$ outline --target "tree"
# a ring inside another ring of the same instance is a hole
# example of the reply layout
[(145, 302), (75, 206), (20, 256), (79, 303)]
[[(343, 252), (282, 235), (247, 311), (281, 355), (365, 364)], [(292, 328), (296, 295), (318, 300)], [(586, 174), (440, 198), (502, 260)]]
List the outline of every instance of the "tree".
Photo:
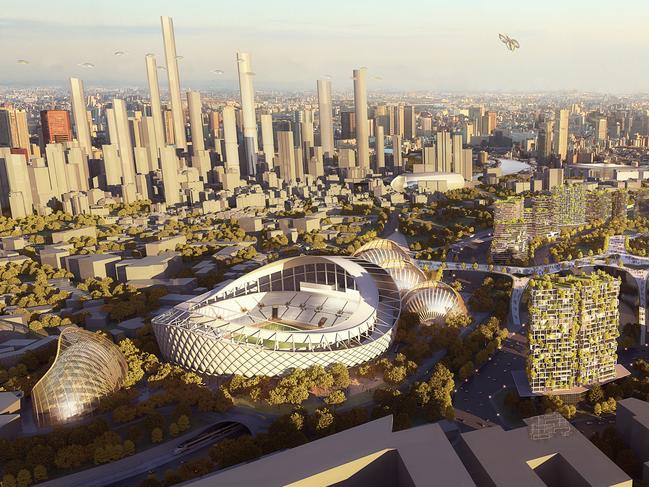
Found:
[(184, 415), (179, 416), (178, 420), (177, 421), (178, 427), (180, 432), (184, 432), (190, 428), (190, 421), (188, 417), (189, 416), (182, 414)]
[(8, 473), (3, 475), (2, 480), (2, 487), (17, 487), (17, 482), (15, 476), (11, 474)]
[(79, 444), (73, 444), (68, 446), (63, 447), (57, 451), (54, 462), (57, 467), (61, 469), (67, 469), (73, 467), (79, 467), (84, 462), (88, 455), (87, 449)]
[(46, 467), (40, 464), (34, 467), (33, 472), (33, 477), (36, 483), (44, 481), (48, 479), (48, 475)]
[(438, 419), (445, 415), (447, 408), (452, 405), (452, 394), (455, 388), (454, 377), (452, 372), (441, 363), (437, 363), (429, 380), (428, 385), (430, 389), (430, 400), (428, 406), (428, 410), (429, 416), (433, 419)]
[(467, 326), (472, 322), (471, 318), (468, 314), (460, 312), (454, 312), (452, 311), (446, 316), (445, 321), (447, 326), (455, 328), (463, 328)]
[(114, 409), (112, 415), (113, 420), (118, 423), (124, 423), (129, 422), (135, 419), (137, 412), (136, 408), (130, 405), (122, 405)]
[(386, 368), (384, 372), (384, 380), (389, 383), (397, 385), (402, 383), (405, 380), (407, 373), (406, 367), (402, 366), (391, 366)]
[(172, 437), (176, 437), (179, 433), (179, 428), (177, 423), (173, 422), (169, 425), (169, 433)]
[(266, 450), (270, 449), (271, 451), (281, 449), (295, 447), (308, 442), (304, 432), (305, 420), (304, 414), (298, 411), (294, 411), (288, 415), (281, 416), (272, 423), (268, 430), (268, 444)]
[(594, 407), (594, 414), (599, 417), (602, 413), (602, 408), (600, 404), (598, 403), (596, 403)]
[(231, 439), (225, 439), (210, 448), (209, 453), (211, 460), (217, 464), (220, 468), (224, 468), (259, 457), (263, 452), (252, 436), (248, 435), (244, 435), (237, 438)]
[(463, 380), (467, 379), (473, 374), (474, 370), (474, 365), (472, 361), (468, 361), (470, 362), (465, 363), (459, 370), (458, 374), (460, 379)]
[(333, 428), (334, 424), (334, 417), (330, 410), (326, 408), (316, 409), (311, 419), (312, 423), (312, 429), (319, 435), (324, 435)]
[(346, 397), (343, 391), (339, 390), (335, 390), (330, 393), (324, 400), (324, 401), (327, 405), (334, 406), (340, 404), (342, 404), (346, 399)]
[(26, 464), (32, 466), (40, 465), (47, 466), (51, 466), (53, 463), (55, 455), (55, 450), (49, 445), (45, 445), (39, 444), (32, 447), (28, 452), (25, 458)]
[(109, 455), (107, 451), (106, 452), (106, 448), (100, 446), (95, 449), (93, 457), (94, 457), (94, 463), (97, 465), (101, 464), (106, 463), (109, 461)]
[(600, 384), (594, 384), (588, 393), (588, 399), (591, 404), (595, 404), (601, 402), (604, 398), (604, 392)]
[(152, 443), (161, 443), (163, 439), (163, 432), (161, 428), (159, 427), (155, 427), (151, 432), (151, 439)]
[(573, 405), (565, 405), (561, 407), (559, 411), (566, 419), (570, 419), (574, 417), (576, 413), (576, 407)]
[(333, 386), (340, 389), (346, 389), (350, 384), (350, 380), (348, 368), (344, 365), (339, 363), (334, 363), (329, 368), (329, 372), (333, 378)]
[(26, 469), (21, 469), (18, 473), (16, 477), (16, 483), (17, 487), (27, 487), (31, 485), (33, 481), (32, 479), (32, 475), (30, 471)]
[(124, 455), (129, 456), (133, 455), (136, 451), (135, 444), (132, 440), (125, 440), (123, 446)]

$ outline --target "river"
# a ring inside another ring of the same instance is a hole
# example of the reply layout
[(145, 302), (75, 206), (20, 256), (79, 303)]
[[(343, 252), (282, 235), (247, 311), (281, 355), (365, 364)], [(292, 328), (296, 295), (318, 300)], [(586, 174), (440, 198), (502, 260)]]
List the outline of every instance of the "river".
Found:
[(525, 171), (531, 169), (531, 167), (529, 164), (519, 161), (511, 159), (498, 159), (500, 162), (500, 166), (502, 170), (502, 175), (507, 175), (514, 174)]

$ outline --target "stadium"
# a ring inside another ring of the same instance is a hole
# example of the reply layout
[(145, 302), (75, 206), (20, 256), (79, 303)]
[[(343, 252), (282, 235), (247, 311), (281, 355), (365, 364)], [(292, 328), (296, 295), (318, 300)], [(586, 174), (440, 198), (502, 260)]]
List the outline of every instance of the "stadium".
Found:
[(152, 323), (157, 340), (164, 358), (197, 372), (213, 375), (276, 376), (295, 368), (304, 368), (315, 365), (327, 366), (337, 362), (352, 367), (382, 355), (389, 347), (394, 337), (401, 310), (400, 288), (387, 270), (374, 263), (359, 257), (327, 256), (299, 256), (271, 263), (253, 271), (226, 285), (185, 302), (155, 318)]

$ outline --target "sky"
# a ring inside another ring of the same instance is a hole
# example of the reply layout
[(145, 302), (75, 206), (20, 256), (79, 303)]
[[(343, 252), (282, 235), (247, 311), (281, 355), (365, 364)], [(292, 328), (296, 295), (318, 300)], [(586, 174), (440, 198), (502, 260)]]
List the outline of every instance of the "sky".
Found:
[[(236, 87), (236, 51), (250, 52), (257, 89), (314, 90), (316, 79), (331, 76), (334, 90), (351, 90), (353, 68), (368, 66), (369, 89), (397, 91), (547, 91), (570, 90), (621, 93), (649, 92), (649, 64), (647, 60), (649, 4), (646, 0), (443, 0), (58, 0), (4, 1), (0, 11), (0, 84), (33, 85), (63, 84), (70, 76), (82, 77), (88, 86), (145, 86), (146, 80), (144, 54), (156, 53), (159, 65), (164, 65), (160, 15), (173, 16), (179, 63), (183, 89), (196, 88), (230, 89)], [(510, 53), (497, 37), (501, 32), (519, 40), (521, 48)], [(95, 69), (79, 67), (83, 62), (94, 63)], [(30, 65), (16, 64), (17, 59), (29, 60)], [(116, 50), (127, 51), (125, 56), (114, 56)], [(223, 75), (215, 75), (212, 70), (223, 70)]]

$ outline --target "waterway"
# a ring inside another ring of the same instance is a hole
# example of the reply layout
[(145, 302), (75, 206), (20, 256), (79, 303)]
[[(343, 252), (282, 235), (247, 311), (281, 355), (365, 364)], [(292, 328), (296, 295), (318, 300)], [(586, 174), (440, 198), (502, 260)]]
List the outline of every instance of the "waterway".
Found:
[(502, 174), (505, 175), (515, 174), (521, 172), (531, 169), (531, 167), (529, 164), (519, 161), (511, 159), (502, 159), (502, 158), (497, 160), (501, 161), (500, 162), (500, 166), (502, 170)]

